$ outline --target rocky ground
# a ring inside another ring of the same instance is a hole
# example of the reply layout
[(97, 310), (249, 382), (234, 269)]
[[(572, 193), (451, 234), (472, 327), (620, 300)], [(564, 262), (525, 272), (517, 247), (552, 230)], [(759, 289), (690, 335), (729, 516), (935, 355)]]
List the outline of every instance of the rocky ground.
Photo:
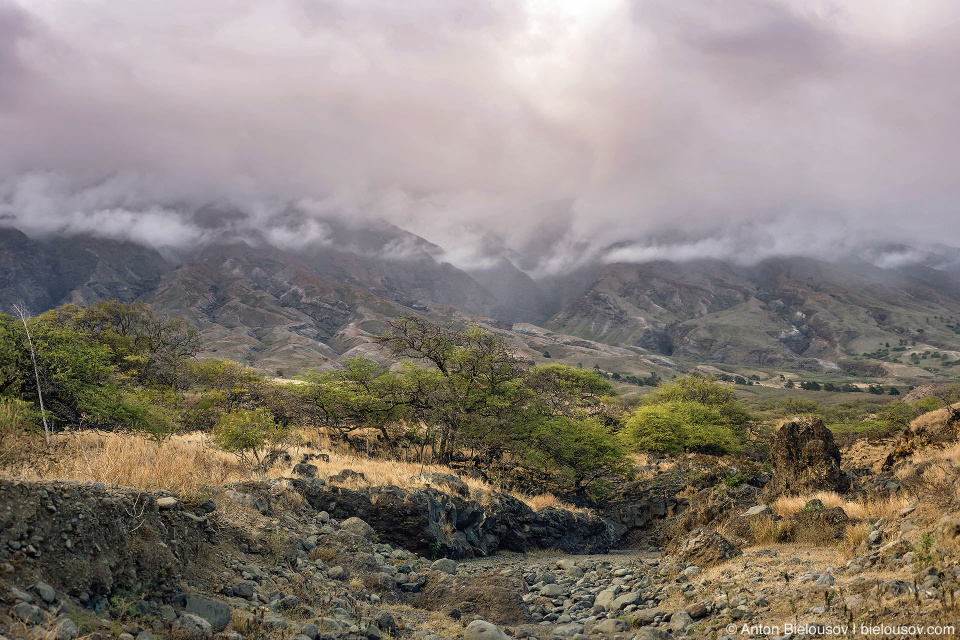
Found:
[[(750, 484), (689, 486), (672, 502), (639, 501), (619, 508), (614, 520), (548, 509), (539, 514), (502, 496), (466, 495), (453, 479), (438, 478), (422, 491), (340, 489), (307, 477), (247, 484), (215, 492), (203, 501), (92, 484), (0, 482), (0, 636), (10, 639), (138, 638), (356, 639), (404, 638), (490, 640), (512, 638), (630, 639), (776, 637), (953, 637), (960, 623), (959, 517), (943, 502), (918, 500), (882, 518), (856, 518), (813, 501), (787, 518), (772, 512), (773, 494)], [(826, 478), (856, 492), (897, 493), (909, 478), (837, 468), (811, 469), (814, 451), (805, 444), (796, 470), (774, 467), (775, 487)], [(778, 542), (763, 537), (757, 523), (774, 525)], [(850, 524), (859, 525), (862, 536), (838, 541)], [(870, 456), (862, 447), (851, 459), (863, 466)], [(816, 447), (830, 462), (832, 449), (822, 442)], [(631, 533), (625, 513), (641, 524)], [(817, 429), (815, 425), (798, 425), (796, 433)], [(956, 476), (944, 475), (946, 491)]]

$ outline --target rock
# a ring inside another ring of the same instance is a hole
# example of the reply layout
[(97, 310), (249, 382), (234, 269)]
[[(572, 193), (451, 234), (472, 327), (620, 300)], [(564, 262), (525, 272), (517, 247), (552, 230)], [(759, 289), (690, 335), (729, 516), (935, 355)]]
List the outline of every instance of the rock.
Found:
[(641, 626), (649, 625), (653, 623), (657, 617), (662, 617), (665, 613), (664, 611), (654, 608), (648, 608), (646, 609), (638, 609), (629, 615), (629, 620), (636, 625)]
[(763, 504), (754, 506), (739, 515), (746, 517), (756, 516), (763, 515), (767, 515), (772, 513), (772, 509), (766, 504)]
[(899, 461), (912, 455), (920, 449), (928, 447), (941, 447), (945, 444), (955, 442), (960, 434), (960, 404), (955, 404), (922, 415), (913, 420), (908, 427), (901, 433), (894, 451), (889, 454), (883, 465), (883, 471), (889, 471)]
[(340, 473), (329, 477), (329, 481), (334, 482), (344, 482), (348, 480), (365, 481), (365, 475), (361, 472), (356, 472), (351, 469), (343, 469)]
[(718, 532), (703, 528), (699, 528), (690, 533), (681, 543), (676, 555), (680, 561), (700, 567), (709, 567), (726, 561), (742, 554), (740, 549), (724, 538)]
[(212, 625), (205, 619), (195, 614), (187, 613), (178, 618), (174, 624), (174, 630), (187, 637), (192, 638), (203, 638), (212, 635)]
[(593, 626), (593, 631), (606, 634), (622, 633), (628, 630), (631, 626), (626, 621), (615, 618), (609, 618), (599, 622)]
[(829, 573), (822, 573), (819, 577), (815, 583), (816, 586), (832, 586), (835, 581), (834, 577)]
[(12, 615), (21, 621), (28, 624), (39, 624), (42, 619), (39, 607), (24, 602), (20, 602), (14, 606), (11, 610)]
[(645, 626), (638, 630), (633, 640), (673, 640), (672, 636), (667, 632), (661, 629), (648, 626)]
[(207, 596), (196, 594), (180, 594), (173, 599), (173, 605), (182, 606), (189, 613), (200, 617), (207, 621), (215, 633), (223, 631), (231, 620), (231, 614), (229, 606), (224, 602)]
[(570, 622), (572, 623), (560, 624), (554, 628), (554, 636), (565, 638), (571, 638), (575, 635), (583, 633), (584, 629), (584, 624)]
[(366, 540), (372, 540), (376, 533), (372, 526), (363, 520), (357, 517), (352, 517), (345, 520), (341, 523), (341, 529), (358, 536)]
[(685, 609), (686, 613), (690, 615), (694, 620), (698, 619), (708, 616), (708, 611), (702, 604), (696, 603), (690, 605)]
[(508, 635), (494, 624), (481, 620), (473, 620), (465, 629), (463, 635), (463, 640), (510, 640)]
[(335, 566), (330, 568), (327, 572), (327, 577), (334, 580), (343, 580), (347, 578), (347, 573), (345, 569), (341, 566)]
[(398, 630), (397, 622), (392, 613), (386, 610), (381, 610), (377, 616), (375, 621), (377, 625), (382, 631), (386, 631), (393, 634)]
[(556, 584), (547, 584), (541, 589), (540, 594), (545, 597), (550, 598), (554, 598), (559, 596), (564, 593), (564, 589), (560, 586)]
[(252, 598), (257, 585), (257, 583), (251, 580), (243, 580), (233, 585), (233, 591), (236, 596), (248, 599)]
[(568, 568), (564, 571), (565, 575), (575, 579), (579, 579), (583, 577), (585, 573), (581, 567), (573, 566)]
[(803, 542), (815, 544), (826, 544), (842, 537), (850, 519), (841, 507), (827, 509), (820, 500), (811, 500), (801, 509), (792, 514), (782, 522), (781, 527), (782, 536), (785, 541)]
[(470, 492), (467, 484), (455, 475), (443, 473), (429, 473), (411, 477), (412, 481), (435, 487), (457, 495), (463, 497), (468, 497)]
[(781, 424), (771, 436), (770, 447), (770, 458), (773, 468), (773, 477), (765, 490), (770, 497), (786, 493), (795, 494), (822, 490), (844, 492), (850, 487), (849, 478), (841, 471), (840, 464), (841, 456), (831, 431), (825, 427), (820, 419), (796, 418)]
[(179, 501), (175, 498), (171, 496), (168, 496), (157, 499), (157, 505), (158, 509), (163, 510), (170, 510), (175, 508), (179, 505)]
[(608, 610), (611, 606), (616, 597), (616, 591), (609, 589), (601, 590), (594, 600), (594, 605), (601, 607), (605, 610)]
[(74, 640), (79, 634), (79, 630), (77, 626), (71, 619), (64, 617), (56, 622), (47, 634), (44, 635), (45, 640)]
[(43, 601), (48, 604), (53, 603), (56, 599), (56, 591), (48, 584), (41, 581), (34, 584), (34, 589)]
[(669, 624), (670, 629), (676, 632), (683, 632), (690, 626), (693, 624), (693, 618), (683, 609), (672, 614)]
[(305, 463), (298, 463), (293, 468), (293, 473), (303, 477), (314, 478), (317, 476), (319, 470), (316, 465)]
[(29, 604), (33, 602), (33, 597), (27, 593), (15, 587), (11, 586), (10, 589), (11, 594), (17, 599)]
[(447, 558), (441, 558), (431, 564), (430, 569), (434, 571), (440, 571), (452, 575), (457, 575), (457, 565), (454, 560)]
[(609, 608), (609, 610), (615, 613), (620, 611), (630, 605), (640, 604), (642, 601), (642, 594), (638, 592), (627, 592), (627, 593), (620, 595), (613, 600)]

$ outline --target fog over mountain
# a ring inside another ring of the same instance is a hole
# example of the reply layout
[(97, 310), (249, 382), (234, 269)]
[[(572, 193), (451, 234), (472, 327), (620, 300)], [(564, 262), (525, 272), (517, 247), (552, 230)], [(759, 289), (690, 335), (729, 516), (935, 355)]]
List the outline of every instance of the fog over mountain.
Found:
[(432, 246), (435, 257), (471, 271), (495, 269), (504, 256), (535, 278), (571, 270), (586, 263), (711, 258), (752, 262), (781, 254), (829, 257), (891, 242), (960, 244), (956, 168), (960, 163), (960, 5), (948, 0), (783, 0), (567, 1), (433, 0), (275, 0), (172, 0), (159, 4), (121, 0), (0, 1), (0, 222), (34, 235), (69, 232), (133, 239), (172, 252), (199, 247), (224, 232), (261, 235), (277, 246), (293, 249), (330, 239), (330, 219), (357, 226), (384, 219), (427, 240), (391, 246), (396, 257)]

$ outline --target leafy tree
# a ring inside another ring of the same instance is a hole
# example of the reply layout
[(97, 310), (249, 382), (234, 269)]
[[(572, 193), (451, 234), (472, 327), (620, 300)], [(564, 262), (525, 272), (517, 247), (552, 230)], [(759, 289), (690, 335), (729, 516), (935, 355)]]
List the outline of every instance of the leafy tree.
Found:
[(160, 384), (183, 388), (188, 384), (186, 362), (200, 351), (199, 331), (181, 317), (169, 319), (159, 314), (149, 305), (141, 301), (126, 303), (110, 300), (87, 307), (71, 304), (63, 305), (45, 314), (51, 324), (76, 330), (89, 341), (108, 346), (113, 364), (122, 372), (135, 377), (140, 384)]
[(733, 453), (740, 451), (739, 441), (742, 437), (717, 408), (696, 401), (673, 400), (640, 407), (627, 418), (622, 435), (624, 441), (632, 450), (653, 451), (677, 454), (685, 452), (696, 452), (716, 454)]
[(612, 473), (628, 476), (632, 475), (632, 466), (626, 456), (626, 451), (610, 427), (604, 425), (595, 418), (554, 417), (532, 421), (524, 424), (517, 430), (515, 444), (513, 448), (520, 466), (537, 473), (545, 485), (557, 491), (572, 491), (582, 498), (588, 495), (601, 498), (605, 488), (604, 480)]
[(264, 408), (252, 410), (240, 410), (225, 414), (221, 417), (214, 431), (215, 441), (218, 447), (233, 454), (259, 474), (263, 474), (282, 452), (283, 445), (290, 441), (293, 428), (278, 423), (271, 412)]

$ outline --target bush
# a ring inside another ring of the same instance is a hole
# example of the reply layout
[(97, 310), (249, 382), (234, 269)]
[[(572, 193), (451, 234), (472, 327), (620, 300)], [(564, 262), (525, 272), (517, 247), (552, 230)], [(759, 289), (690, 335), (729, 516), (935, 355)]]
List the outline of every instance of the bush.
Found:
[(518, 457), (521, 466), (537, 473), (544, 482), (553, 488), (563, 491), (574, 491), (579, 495), (586, 494), (599, 499), (605, 492), (604, 479), (612, 473), (630, 477), (632, 470), (622, 443), (614, 436), (610, 429), (595, 418), (573, 418), (561, 416), (537, 421), (521, 427), (520, 437), (511, 447)]
[(735, 425), (731, 425), (719, 409), (694, 401), (672, 401), (640, 407), (627, 419), (621, 437), (629, 448), (640, 451), (652, 451), (677, 454), (684, 452), (696, 452), (716, 454), (735, 453), (740, 451), (741, 435)]
[(252, 410), (240, 410), (225, 414), (220, 418), (214, 431), (215, 441), (218, 447), (237, 456), (240, 460), (259, 474), (263, 474), (283, 451), (283, 446), (291, 440), (292, 429), (276, 422), (272, 413), (263, 408)]

